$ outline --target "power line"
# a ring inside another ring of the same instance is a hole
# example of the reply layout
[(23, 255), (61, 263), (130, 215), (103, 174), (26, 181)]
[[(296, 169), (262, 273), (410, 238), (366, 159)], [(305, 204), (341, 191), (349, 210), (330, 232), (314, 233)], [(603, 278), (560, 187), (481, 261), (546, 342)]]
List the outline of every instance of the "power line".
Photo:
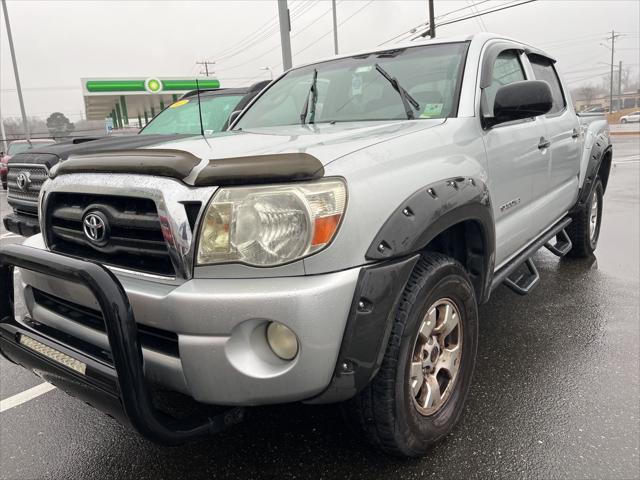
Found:
[[(298, 55), (312, 46), (316, 45), (318, 41), (333, 33), (333, 28), (324, 34), (317, 38), (311, 43), (307, 45), (298, 51), (294, 52), (294, 55)], [(350, 15), (340, 22), (339, 21), (338, 26), (342, 26), (352, 18), (370, 5), (375, 0), (369, 0), (369, 1)], [(281, 67), (283, 63), (279, 63), (271, 66), (272, 68)], [(263, 72), (252, 79), (255, 80), (263, 76)]]
[[(489, 14), (520, 6), (537, 1), (538, 0), (525, 0), (515, 4), (518, 0), (513, 1), (504, 3), (500, 7), (491, 9), (492, 7), (481, 11), (475, 14), (457, 18), (437, 24), (437, 26), (443, 26), (448, 25), (475, 18), (480, 16)], [(428, 29), (411, 39), (415, 40), (419, 38), (423, 38), (430, 33)]]
[[(408, 30), (397, 35), (377, 45), (377, 46), (381, 46), (391, 42), (398, 39), (397, 43), (409, 37), (416, 32), (419, 28), (424, 26), (428, 26), (428, 20), (413, 27)], [(449, 11), (435, 17), (435, 20), (439, 20), (453, 13), (454, 13), (471, 8), (471, 5), (466, 6)], [(474, 4), (476, 7), (491, 0), (482, 0)], [(400, 37), (405, 37), (404, 39), (400, 39)]]
[[(353, 13), (337, 25), (341, 26), (352, 18), (370, 5), (375, 0), (369, 0), (369, 1)], [(304, 51), (313, 46), (320, 40), (332, 33), (332, 30), (329, 30), (328, 32), (315, 39), (315, 41), (309, 44), (303, 48), (293, 53), (296, 55)]]
[(607, 74), (609, 72), (605, 71), (596, 74), (587, 76), (577, 79), (572, 80), (567, 82), (567, 84), (571, 84), (578, 83), (585, 80), (597, 77), (601, 77)]
[[(205, 70), (204, 74), (208, 77), (209, 77), (210, 73), (209, 69), (209, 65), (214, 65), (217, 63), (214, 61), (202, 60), (204, 61), (196, 61), (195, 64), (204, 66)], [(202, 74), (203, 73), (201, 69), (200, 74)], [(211, 73), (216, 73), (212, 71), (211, 71)]]
[[(275, 50), (281, 47), (279, 44), (273, 47), (250, 59), (238, 64), (221, 69), (219, 70), (224, 71), (233, 70), (249, 64), (261, 58)], [(296, 37), (308, 28), (316, 24), (317, 21), (323, 17), (330, 11), (332, 10), (332, 5), (327, 10), (323, 11), (323, 13), (293, 34), (290, 38), (294, 38)], [(340, 22), (339, 25), (343, 25)], [(343, 2), (339, 2), (339, 4)]]
[[(482, 16), (478, 16), (475, 20), (482, 31), (487, 32), (487, 29), (482, 18)], [(469, 3), (471, 7), (472, 12), (477, 13), (479, 13), (479, 11), (476, 6), (476, 5), (473, 0), (467, 0), (467, 3)]]
[(541, 42), (537, 45), (544, 46), (560, 44), (579, 43), (584, 41), (588, 39), (602, 39), (604, 34), (605, 33), (590, 33), (592, 34), (576, 37), (572, 37), (569, 39), (558, 40), (546, 42)]
[[(215, 57), (218, 63), (224, 63), (224, 61), (246, 51), (253, 46), (273, 36), (279, 32), (279, 23), (275, 19), (270, 26), (262, 32), (255, 32), (238, 44), (238, 47), (223, 55)], [(291, 11), (291, 21), (301, 18), (303, 16), (317, 5), (320, 0), (312, 0), (303, 3), (298, 9), (293, 8)], [(277, 44), (274, 49), (280, 47)], [(272, 18), (277, 19), (277, 15)]]

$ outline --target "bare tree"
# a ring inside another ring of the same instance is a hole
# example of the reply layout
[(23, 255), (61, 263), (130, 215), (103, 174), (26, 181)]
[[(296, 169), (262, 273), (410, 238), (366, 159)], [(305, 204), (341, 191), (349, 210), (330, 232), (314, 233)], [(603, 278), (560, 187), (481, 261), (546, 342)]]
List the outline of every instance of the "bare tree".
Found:
[[(621, 84), (623, 92), (636, 91), (640, 87), (640, 83), (638, 77), (638, 73), (636, 72), (630, 67), (624, 65), (620, 73), (617, 68), (615, 68), (613, 73), (614, 95), (618, 93), (618, 80), (621, 72)], [(610, 74), (605, 74), (602, 78), (602, 86), (608, 92), (610, 88)]]
[[(6, 135), (8, 140), (21, 139), (25, 138), (22, 120), (18, 118), (7, 118), (3, 120)], [(35, 117), (29, 117), (27, 120), (29, 124), (29, 128), (33, 138), (45, 138), (49, 137), (49, 133), (47, 129), (46, 124), (42, 119)]]
[(583, 101), (589, 106), (596, 97), (597, 97), (598, 93), (598, 88), (590, 84), (586, 84), (581, 86), (576, 89), (576, 99)]

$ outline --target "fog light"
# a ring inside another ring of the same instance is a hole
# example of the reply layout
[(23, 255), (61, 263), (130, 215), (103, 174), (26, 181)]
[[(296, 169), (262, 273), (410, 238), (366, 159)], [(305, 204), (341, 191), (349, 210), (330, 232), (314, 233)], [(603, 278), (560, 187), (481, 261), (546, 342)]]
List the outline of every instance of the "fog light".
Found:
[(267, 340), (270, 347), (275, 354), (280, 358), (284, 360), (291, 360), (298, 354), (298, 341), (296, 336), (291, 329), (281, 323), (271, 322), (267, 328)]

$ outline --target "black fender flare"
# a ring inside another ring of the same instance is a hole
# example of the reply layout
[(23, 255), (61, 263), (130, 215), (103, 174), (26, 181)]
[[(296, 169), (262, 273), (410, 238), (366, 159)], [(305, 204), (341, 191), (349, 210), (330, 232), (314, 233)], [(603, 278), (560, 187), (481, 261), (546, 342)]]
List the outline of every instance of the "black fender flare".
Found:
[(362, 268), (360, 272), (333, 376), (327, 388), (315, 397), (305, 400), (305, 403), (331, 403), (349, 399), (368, 384), (378, 371), (386, 350), (393, 320), (398, 303), (414, 268), (420, 257), (420, 253), (432, 240), (452, 226), (471, 220), (478, 224), (484, 248), (468, 258), (466, 267), (478, 274), (473, 278), (479, 304), (489, 298), (495, 254), (495, 230), (488, 188), (481, 179), (469, 177), (454, 177), (429, 184), (412, 194), (395, 209), (377, 233), (366, 253), (366, 259), (377, 261)]
[(489, 298), (495, 254), (495, 229), (488, 187), (481, 179), (469, 177), (455, 177), (434, 182), (413, 193), (395, 209), (377, 233), (366, 254), (366, 259), (376, 261), (362, 268), (360, 272), (333, 376), (325, 391), (313, 398), (307, 399), (304, 403), (331, 403), (345, 400), (352, 397), (369, 383), (379, 370), (387, 345), (396, 309), (411, 274), (420, 257), (420, 252), (436, 237), (451, 227), (471, 219), (478, 224), (482, 237), (483, 249), (468, 257), (466, 268), (477, 273), (475, 277), (471, 274), (479, 304)]
[[(579, 191), (577, 201), (570, 211), (570, 215), (575, 214), (583, 209), (585, 204), (590, 197), (595, 184), (595, 181), (600, 171), (604, 157), (612, 152), (612, 146), (606, 133), (601, 132), (596, 138), (592, 146), (583, 184)], [(606, 190), (611, 163), (607, 167), (605, 178), (602, 179), (603, 183), (603, 188)]]
[(366, 253), (366, 258), (370, 260), (384, 260), (411, 255), (421, 251), (438, 235), (457, 224), (467, 221), (473, 221), (479, 226), (482, 239), (482, 252), (475, 252), (465, 266), (477, 277), (474, 283), (479, 304), (487, 299), (490, 291), (491, 274), (495, 259), (495, 225), (488, 187), (481, 179), (470, 177), (454, 177), (432, 183), (415, 192), (397, 207), (380, 229), (374, 238)]

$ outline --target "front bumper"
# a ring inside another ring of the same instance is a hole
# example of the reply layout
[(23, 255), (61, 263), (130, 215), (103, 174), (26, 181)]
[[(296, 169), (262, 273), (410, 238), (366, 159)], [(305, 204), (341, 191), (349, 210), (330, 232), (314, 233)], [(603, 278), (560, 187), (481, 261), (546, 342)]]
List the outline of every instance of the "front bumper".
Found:
[[(145, 378), (154, 384), (183, 393), (201, 403), (240, 406), (307, 400), (325, 390), (333, 376), (360, 269), (356, 268), (331, 274), (295, 277), (227, 279), (193, 279), (179, 285), (170, 284), (118, 274), (118, 278), (140, 328), (152, 328), (176, 334), (177, 339), (177, 353), (172, 355), (142, 344)], [(84, 284), (21, 268), (24, 286), (16, 293), (23, 296), (27, 316), (39, 323), (51, 326), (86, 343), (105, 349), (110, 348), (107, 335), (79, 323), (44, 303), (39, 303), (35, 292), (41, 292), (95, 311), (101, 310), (98, 300)], [(299, 355), (289, 363), (275, 356), (266, 343), (265, 329), (271, 320), (283, 323), (295, 332), (300, 343)]]
[(27, 237), (34, 235), (40, 232), (40, 228), (37, 216), (33, 217), (14, 213), (4, 216), (3, 221), (4, 225), (7, 230), (13, 233)]
[[(0, 352), (10, 360), (33, 370), (47, 380), (64, 390), (80, 396), (98, 408), (129, 424), (145, 437), (163, 444), (178, 444), (217, 431), (241, 417), (241, 411), (234, 410), (201, 419), (176, 419), (159, 411), (155, 406), (143, 372), (143, 360), (135, 319), (125, 293), (115, 276), (107, 269), (97, 264), (82, 261), (23, 246), (11, 245), (0, 249), (0, 283), (5, 286), (0, 293)], [(88, 289), (100, 305), (113, 362), (108, 365), (58, 343), (30, 329), (16, 319), (13, 302), (14, 267), (81, 284)]]

